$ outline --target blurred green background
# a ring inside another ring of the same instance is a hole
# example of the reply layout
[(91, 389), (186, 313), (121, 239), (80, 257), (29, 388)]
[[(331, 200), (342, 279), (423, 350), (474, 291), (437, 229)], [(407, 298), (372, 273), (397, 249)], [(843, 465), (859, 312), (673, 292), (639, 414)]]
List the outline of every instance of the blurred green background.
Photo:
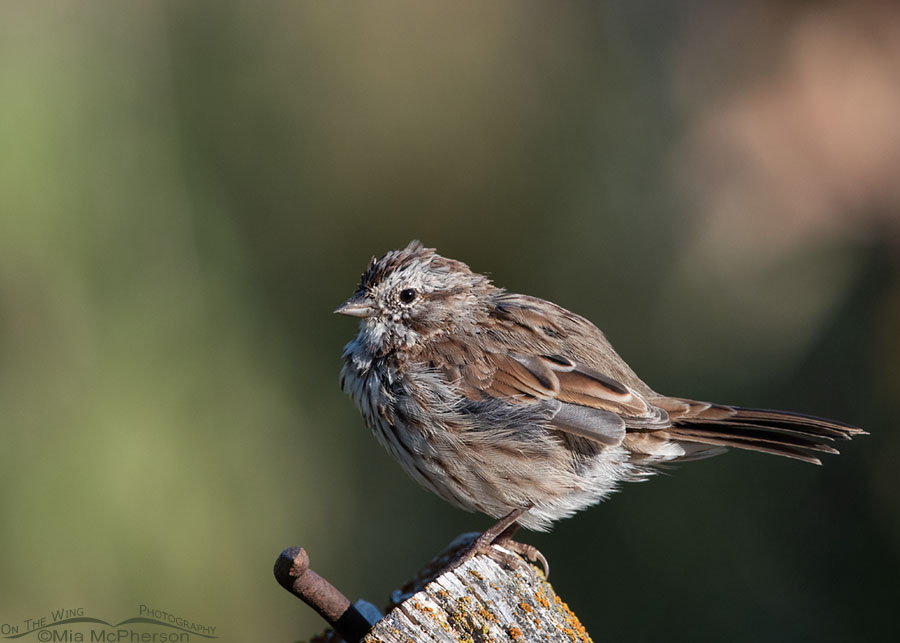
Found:
[(522, 534), (551, 560), (554, 585), (598, 641), (875, 641), (895, 635), (900, 553), (900, 147), (900, 11), (891, 2), (374, 2), (64, 2), (4, 3), (0, 9), (0, 512), (0, 622), (11, 623), (69, 606), (112, 621), (134, 615), (141, 602), (217, 627), (222, 640), (296, 641), (324, 628), (318, 617), (275, 584), (270, 567), (283, 547), (305, 545), (316, 569), (349, 595), (380, 603), (458, 533), (486, 527), (490, 520), (450, 508), (412, 483), (374, 441), (337, 383), (342, 346), (357, 333), (353, 322), (330, 314), (352, 291), (367, 259), (417, 238), (493, 277), (497, 285), (553, 300), (594, 320), (647, 382), (664, 393), (737, 404), (793, 409), (857, 423), (871, 432), (819, 466), (733, 452), (636, 485), (544, 534)]

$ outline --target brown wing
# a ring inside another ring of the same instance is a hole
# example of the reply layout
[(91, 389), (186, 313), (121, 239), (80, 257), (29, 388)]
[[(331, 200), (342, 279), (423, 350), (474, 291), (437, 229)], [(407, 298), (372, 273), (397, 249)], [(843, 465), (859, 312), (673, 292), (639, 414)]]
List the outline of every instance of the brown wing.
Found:
[(670, 425), (666, 411), (647, 402), (645, 398), (653, 393), (615, 352), (598, 329), (586, 319), (547, 301), (518, 294), (500, 293), (489, 318), (476, 337), (450, 339), (430, 346), (427, 360), (460, 386), (463, 393), (472, 400), (499, 399), (515, 405), (534, 404), (549, 410), (550, 423), (554, 428), (607, 445), (619, 445), (625, 438), (627, 429), (637, 428), (647, 431), (666, 428)]
[(487, 332), (483, 333), (481, 338), (487, 346), (492, 342), (496, 343), (496, 353), (508, 352), (523, 355), (563, 355), (579, 364), (603, 375), (647, 398), (654, 395), (653, 391), (643, 382), (617, 353), (600, 330), (588, 320), (551, 302), (524, 295), (504, 293), (496, 298)]
[(450, 351), (437, 349), (431, 360), (434, 366), (442, 368), (447, 376), (457, 382), (466, 396), (474, 400), (489, 398), (500, 399), (514, 405), (540, 404), (549, 410), (549, 422), (554, 428), (607, 445), (620, 445), (630, 427), (650, 430), (666, 428), (670, 425), (666, 411), (650, 404), (634, 390), (591, 368), (561, 355), (527, 355), (510, 352), (474, 352), (471, 348), (448, 342)]

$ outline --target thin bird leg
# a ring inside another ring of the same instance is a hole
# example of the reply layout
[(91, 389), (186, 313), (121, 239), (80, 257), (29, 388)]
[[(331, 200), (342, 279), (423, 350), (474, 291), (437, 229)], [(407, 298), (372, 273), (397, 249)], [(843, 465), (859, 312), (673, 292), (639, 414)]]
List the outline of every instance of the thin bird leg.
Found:
[(480, 551), (484, 550), (496, 542), (510, 539), (513, 534), (518, 530), (519, 526), (517, 521), (522, 515), (528, 511), (528, 508), (518, 508), (513, 510), (492, 526), (479, 535), (476, 539), (464, 553), (467, 553), (469, 549)]
[(444, 571), (450, 571), (469, 559), (479, 554), (484, 554), (508, 564), (521, 562), (516, 558), (511, 560), (509, 556), (505, 556), (493, 548), (495, 544), (527, 557), (532, 562), (539, 561), (544, 569), (545, 577), (549, 575), (549, 565), (545, 557), (533, 546), (512, 540), (512, 537), (521, 526), (516, 522), (523, 514), (527, 512), (529, 508), (518, 508), (513, 510), (492, 526), (480, 534), (469, 546), (459, 553), (452, 563)]

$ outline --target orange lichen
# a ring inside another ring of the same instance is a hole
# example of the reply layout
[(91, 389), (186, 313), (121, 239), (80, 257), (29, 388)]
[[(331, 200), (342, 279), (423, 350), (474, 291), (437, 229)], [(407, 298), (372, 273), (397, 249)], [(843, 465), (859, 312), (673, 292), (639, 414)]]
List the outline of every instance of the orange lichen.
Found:
[(592, 639), (575, 614), (573, 613), (565, 602), (556, 595), (554, 601), (570, 627), (562, 629), (574, 642), (578, 640), (588, 643), (592, 643)]
[(507, 631), (508, 635), (514, 640), (519, 639), (524, 637), (523, 631), (514, 626), (508, 626)]
[(496, 616), (485, 608), (481, 607), (478, 611), (478, 615), (487, 621), (496, 622)]

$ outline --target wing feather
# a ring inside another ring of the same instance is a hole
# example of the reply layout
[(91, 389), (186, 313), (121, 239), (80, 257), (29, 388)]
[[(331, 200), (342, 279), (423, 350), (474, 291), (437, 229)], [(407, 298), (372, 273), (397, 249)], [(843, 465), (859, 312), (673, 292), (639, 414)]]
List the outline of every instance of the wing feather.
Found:
[[(510, 404), (539, 404), (549, 411), (548, 423), (552, 428), (606, 445), (621, 444), (629, 427), (645, 429), (662, 429), (670, 425), (666, 411), (646, 402), (640, 394), (621, 383), (573, 359), (559, 355), (539, 355), (516, 352), (499, 352), (495, 349), (477, 354), (470, 350), (437, 351), (430, 359), (431, 363), (441, 368), (448, 377), (460, 383), (463, 393), (472, 400), (481, 400), (487, 397), (502, 400)], [(463, 354), (468, 358), (464, 361), (452, 359)]]

